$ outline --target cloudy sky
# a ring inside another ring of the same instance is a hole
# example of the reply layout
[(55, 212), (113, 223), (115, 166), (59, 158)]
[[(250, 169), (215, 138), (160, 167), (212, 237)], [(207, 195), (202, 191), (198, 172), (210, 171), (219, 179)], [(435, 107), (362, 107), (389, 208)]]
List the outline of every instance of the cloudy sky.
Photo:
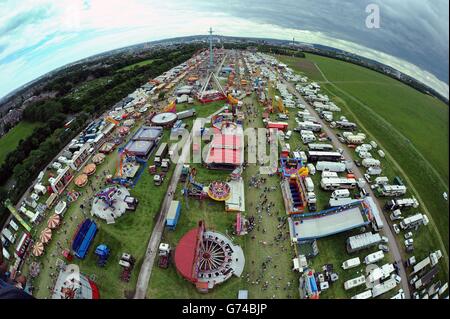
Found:
[[(178, 36), (205, 34), (210, 26), (219, 34), (233, 36), (268, 37), (280, 39), (295, 39), (299, 41), (322, 44), (342, 49), (380, 61), (416, 78), (448, 97), (449, 21), (449, 0), (247, 0), (243, 1), (233, 0), (220, 1), (212, 0), (26, 0), (0, 0), (0, 97), (33, 79), (68, 63), (102, 52), (132, 44)], [(370, 3), (378, 5), (380, 12), (380, 28), (367, 28), (365, 22), (368, 14), (365, 9)]]

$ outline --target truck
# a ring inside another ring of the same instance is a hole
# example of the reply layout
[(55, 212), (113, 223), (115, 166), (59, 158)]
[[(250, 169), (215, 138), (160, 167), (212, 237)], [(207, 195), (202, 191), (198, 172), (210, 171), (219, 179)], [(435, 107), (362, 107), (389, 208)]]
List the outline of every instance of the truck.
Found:
[(376, 190), (377, 195), (380, 196), (386, 196), (395, 197), (404, 195), (406, 192), (406, 187), (402, 185), (379, 185), (379, 186)]
[(401, 212), (401, 211), (402, 210), (398, 209), (394, 211), (390, 214), (390, 217), (391, 221), (399, 220), (403, 219)]
[(430, 222), (428, 218), (425, 214), (418, 213), (416, 214), (403, 219), (400, 223), (400, 228), (403, 230), (412, 229), (418, 226), (422, 225), (426, 225)]
[(416, 209), (419, 205), (419, 203), (415, 197), (410, 198), (394, 199), (389, 201), (385, 203), (384, 209), (392, 211), (400, 208), (404, 209), (412, 207)]
[(168, 172), (170, 168), (170, 159), (163, 159), (161, 163), (161, 170), (164, 172)]
[(342, 267), (345, 270), (353, 268), (358, 266), (362, 263), (361, 262), (359, 257), (355, 257), (347, 260), (343, 262)]
[(381, 250), (377, 251), (377, 252), (367, 255), (364, 260), (364, 263), (368, 265), (371, 264), (375, 263), (383, 259), (384, 257), (384, 252)]
[(155, 155), (154, 162), (155, 165), (160, 166), (163, 158), (164, 157), (167, 155), (168, 151), (168, 144), (166, 143), (161, 143), (161, 144), (157, 151)]

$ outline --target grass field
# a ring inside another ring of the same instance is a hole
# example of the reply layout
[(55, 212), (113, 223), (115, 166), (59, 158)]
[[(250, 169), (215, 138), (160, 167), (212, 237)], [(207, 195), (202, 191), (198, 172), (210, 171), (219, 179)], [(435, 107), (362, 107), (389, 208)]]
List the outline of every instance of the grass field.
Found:
[(74, 98), (76, 99), (80, 99), (82, 98), (91, 91), (99, 88), (102, 87), (112, 80), (112, 77), (103, 77), (95, 79), (82, 83), (75, 88), (69, 93), (69, 96)]
[[(395, 80), (376, 72), (345, 62), (313, 55), (307, 55), (307, 60), (295, 58), (278, 57), (284, 62), (321, 84), (322, 91), (330, 96), (336, 104), (340, 106), (349, 120), (357, 123), (361, 129), (380, 145), (387, 155), (382, 161), (383, 174), (391, 178), (400, 175), (409, 187), (409, 194), (417, 197), (421, 203), (418, 211), (425, 212), (432, 219), (432, 223), (417, 233), (415, 254), (419, 259), (424, 257), (433, 249), (441, 248), (448, 253), (448, 213), (448, 203), (441, 197), (444, 191), (448, 192), (448, 106), (436, 99), (421, 93)], [(448, 270), (443, 266), (445, 274), (439, 274), (448, 278)], [(305, 60), (316, 64), (315, 70)], [(302, 70), (301, 66), (306, 64), (310, 67)], [(406, 211), (406, 216), (412, 213)]]
[(34, 123), (22, 121), (19, 123), (9, 131), (5, 135), (0, 138), (0, 165), (2, 165), (7, 156), (11, 151), (15, 150), (18, 145), (20, 141), (25, 139), (32, 134), (33, 130), (41, 125), (41, 123)]
[[(239, 278), (234, 277), (205, 295), (198, 293), (193, 285), (187, 282), (177, 273), (173, 264), (166, 271), (154, 266), (150, 282), (147, 298), (235, 298), (239, 289), (248, 289), (250, 298), (298, 298), (298, 275), (292, 271), (292, 260), (294, 251), (290, 245), (289, 240), (275, 241), (274, 237), (280, 234), (287, 236), (287, 226), (278, 229), (280, 223), (279, 218), (285, 215), (279, 185), (279, 177), (268, 177), (266, 182), (260, 189), (247, 187), (248, 183), (251, 177), (256, 175), (259, 168), (255, 165), (249, 165), (244, 172), (243, 176), (246, 187), (245, 195), (247, 216), (254, 215), (259, 220), (257, 228), (251, 234), (241, 237), (236, 237), (232, 240), (243, 248), (246, 261), (243, 275)], [(194, 227), (200, 219), (205, 220), (207, 228), (213, 229), (232, 237), (230, 232), (235, 218), (235, 213), (225, 213), (223, 203), (206, 199), (202, 201), (191, 199), (186, 200), (181, 194), (182, 185), (178, 185), (177, 195), (182, 205), (181, 215), (175, 231), (165, 230), (162, 241), (170, 243), (172, 247), (175, 247), (181, 236)], [(229, 172), (210, 170), (195, 164), (197, 171), (196, 180), (206, 185), (212, 180), (224, 180), (229, 177)], [(263, 187), (276, 187), (276, 191), (266, 192), (268, 201), (275, 204), (270, 215), (263, 210), (259, 218), (256, 207), (263, 193)], [(267, 270), (263, 271), (260, 265), (270, 257), (274, 260), (268, 264)], [(211, 110), (211, 106), (214, 110), (217, 105), (209, 104), (205, 107)], [(262, 124), (260, 116), (256, 123), (260, 128)], [(268, 289), (263, 289), (263, 284), (268, 281)], [(246, 102), (251, 103), (250, 97)], [(245, 124), (249, 124), (248, 117)]]
[(154, 63), (154, 62), (158, 60), (153, 59), (150, 59), (129, 65), (118, 70), (115, 72), (121, 72), (130, 70)]

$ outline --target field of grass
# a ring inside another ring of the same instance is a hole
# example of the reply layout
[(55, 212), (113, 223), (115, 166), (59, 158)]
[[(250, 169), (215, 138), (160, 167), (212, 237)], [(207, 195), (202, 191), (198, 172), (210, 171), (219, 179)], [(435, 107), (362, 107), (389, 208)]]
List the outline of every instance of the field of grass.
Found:
[[(294, 255), (294, 251), (290, 245), (289, 240), (275, 241), (274, 237), (281, 233), (288, 237), (288, 230), (286, 224), (281, 228), (277, 228), (280, 223), (279, 218), (285, 215), (278, 177), (267, 177), (266, 183), (259, 189), (247, 187), (250, 177), (257, 175), (258, 167), (254, 165), (249, 165), (244, 172), (243, 176), (246, 187), (245, 194), (247, 217), (251, 215), (260, 220), (256, 229), (248, 235), (241, 237), (235, 237), (231, 236), (232, 225), (236, 218), (235, 213), (225, 213), (223, 204), (207, 199), (200, 201), (193, 199), (185, 199), (181, 194), (182, 185), (178, 185), (177, 196), (180, 201), (183, 209), (175, 231), (165, 230), (162, 241), (170, 243), (171, 247), (176, 247), (177, 242), (187, 231), (195, 227), (200, 219), (205, 220), (207, 228), (213, 229), (232, 237), (234, 241), (243, 248), (246, 261), (243, 275), (239, 278), (234, 277), (221, 285), (216, 287), (206, 295), (198, 293), (193, 285), (187, 282), (177, 273), (173, 264), (167, 269), (161, 269), (155, 266), (151, 277), (147, 297), (153, 298), (236, 298), (239, 289), (248, 289), (250, 298), (298, 298), (298, 275), (292, 271), (292, 259)], [(197, 174), (195, 179), (205, 185), (214, 180), (224, 180), (228, 178), (229, 172), (210, 170), (196, 164)], [(259, 218), (256, 207), (263, 193), (263, 187), (276, 187), (276, 191), (266, 192), (268, 201), (275, 204), (270, 215), (263, 210)], [(269, 263), (265, 272), (261, 268), (263, 263), (269, 256), (273, 257), (273, 261)], [(263, 284), (268, 281), (268, 289), (262, 289)], [(261, 127), (263, 123), (259, 117), (257, 125)], [(210, 106), (217, 107), (208, 103), (207, 107), (211, 110)], [(248, 117), (245, 124), (249, 124)], [(248, 103), (252, 103), (248, 97)], [(286, 283), (290, 281), (290, 286)]]
[(69, 93), (69, 96), (75, 98), (75, 99), (79, 99), (83, 98), (87, 93), (88, 95), (90, 91), (98, 89), (102, 87), (112, 80), (112, 77), (109, 77), (105, 76), (107, 77), (102, 77), (85, 82), (79, 85), (75, 88)]
[(140, 62), (129, 65), (118, 70), (115, 72), (119, 72), (128, 71), (137, 68), (147, 65), (149, 65), (153, 63), (158, 60), (152, 59), (148, 59), (150, 60), (145, 60)]
[(20, 141), (25, 139), (32, 134), (33, 130), (41, 125), (42, 123), (22, 121), (19, 123), (9, 131), (5, 135), (0, 138), (0, 165), (2, 165), (7, 156), (11, 151), (15, 150)]
[[(413, 186), (417, 192), (413, 192), (422, 204), (421, 209), (428, 212), (439, 232), (446, 250), (448, 253), (448, 214), (444, 213), (448, 210), (448, 203), (441, 197), (444, 191), (448, 192), (448, 152), (449, 148), (448, 129), (448, 120), (449, 110), (447, 105), (434, 98), (419, 92), (393, 79), (368, 69), (345, 62), (314, 55), (307, 55), (307, 60), (316, 63), (329, 82), (324, 81), (324, 77), (304, 70), (306, 75), (320, 82), (324, 92), (335, 99), (336, 103), (383, 147), (389, 158), (393, 158), (398, 165), (392, 164), (396, 171), (402, 175), (409, 186)], [(285, 60), (288, 64), (293, 62)]]

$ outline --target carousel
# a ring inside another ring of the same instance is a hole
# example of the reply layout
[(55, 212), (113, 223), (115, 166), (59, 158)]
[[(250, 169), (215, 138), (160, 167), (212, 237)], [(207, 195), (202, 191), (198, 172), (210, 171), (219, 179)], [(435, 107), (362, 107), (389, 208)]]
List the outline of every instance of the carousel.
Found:
[(208, 194), (211, 199), (218, 201), (225, 201), (229, 199), (231, 195), (231, 189), (229, 184), (225, 182), (221, 181), (214, 181), (209, 185), (208, 190)]
[(41, 233), (39, 239), (41, 243), (45, 244), (49, 243), (52, 237), (52, 230), (49, 228), (45, 228)]
[(85, 173), (81, 174), (76, 177), (74, 182), (76, 186), (81, 187), (87, 186), (86, 185), (88, 180), (88, 177)]
[(83, 173), (89, 176), (95, 173), (96, 169), (96, 164), (92, 163), (91, 163), (87, 165), (86, 165), (83, 170)]
[(101, 153), (97, 153), (99, 154), (94, 155), (92, 159), (92, 162), (97, 165), (103, 163), (103, 162), (105, 158), (105, 154)]

